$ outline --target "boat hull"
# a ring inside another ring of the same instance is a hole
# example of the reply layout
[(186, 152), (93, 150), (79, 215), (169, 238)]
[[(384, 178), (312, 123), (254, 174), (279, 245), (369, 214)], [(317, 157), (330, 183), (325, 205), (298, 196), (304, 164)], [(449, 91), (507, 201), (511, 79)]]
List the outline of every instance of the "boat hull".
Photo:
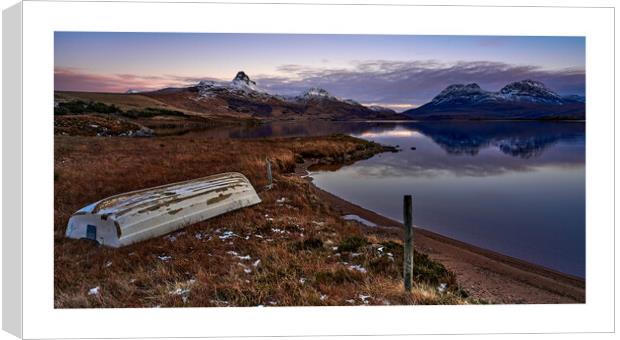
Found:
[(234, 210), (260, 203), (261, 201), (251, 183), (241, 173), (225, 173), (199, 179), (136, 191), (107, 198), (89, 205), (74, 213), (69, 220), (66, 232), (66, 237), (78, 239), (89, 239), (109, 247), (120, 247), (162, 235)]

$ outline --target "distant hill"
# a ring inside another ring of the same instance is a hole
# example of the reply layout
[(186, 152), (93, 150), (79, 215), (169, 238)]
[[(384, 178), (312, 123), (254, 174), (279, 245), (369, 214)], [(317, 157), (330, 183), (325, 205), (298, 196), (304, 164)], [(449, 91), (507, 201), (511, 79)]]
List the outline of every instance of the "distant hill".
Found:
[(479, 85), (474, 83), (465, 85), (461, 84), (450, 85), (442, 91), (429, 102), (417, 108), (405, 111), (404, 114), (414, 119), (426, 120), (441, 119), (522, 119), (545, 120), (585, 120), (585, 98), (577, 95), (562, 96), (549, 89), (542, 82), (531, 80), (524, 80), (517, 82), (510, 83), (497, 92), (485, 91)]

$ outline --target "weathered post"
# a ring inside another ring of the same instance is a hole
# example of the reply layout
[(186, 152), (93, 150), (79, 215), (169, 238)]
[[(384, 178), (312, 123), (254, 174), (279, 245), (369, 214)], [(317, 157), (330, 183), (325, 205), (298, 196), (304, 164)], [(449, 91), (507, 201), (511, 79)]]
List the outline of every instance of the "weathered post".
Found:
[(404, 257), (403, 261), (404, 269), (404, 286), (406, 291), (410, 292), (412, 288), (413, 274), (413, 251), (414, 244), (413, 239), (412, 216), (412, 195), (404, 195), (404, 205), (403, 209), (404, 213)]
[(272, 183), (273, 179), (272, 178), (271, 163), (269, 159), (270, 158), (266, 158), (266, 164), (267, 178), (268, 182), (267, 189), (271, 189), (272, 187)]

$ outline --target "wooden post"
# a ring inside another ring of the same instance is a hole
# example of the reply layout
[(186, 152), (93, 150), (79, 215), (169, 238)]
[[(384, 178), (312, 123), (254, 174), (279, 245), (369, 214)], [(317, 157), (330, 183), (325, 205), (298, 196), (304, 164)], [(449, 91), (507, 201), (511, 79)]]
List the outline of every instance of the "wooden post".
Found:
[(268, 183), (267, 188), (270, 189), (272, 188), (272, 183), (273, 179), (272, 178), (271, 163), (269, 159), (267, 157), (266, 160), (266, 165), (267, 177)]
[(412, 195), (404, 195), (404, 205), (403, 209), (404, 213), (404, 257), (403, 261), (404, 269), (404, 286), (406, 291), (409, 292), (411, 291), (413, 282), (413, 250), (414, 246), (412, 222)]

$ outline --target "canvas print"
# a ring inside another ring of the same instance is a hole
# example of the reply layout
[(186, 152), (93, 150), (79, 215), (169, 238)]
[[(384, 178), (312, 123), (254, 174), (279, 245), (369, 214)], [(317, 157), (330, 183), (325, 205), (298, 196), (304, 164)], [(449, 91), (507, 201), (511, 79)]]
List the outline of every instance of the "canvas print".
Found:
[(585, 121), (585, 37), (523, 36), (468, 36), (205, 33), (54, 32), (54, 308), (352, 306), (438, 304), (536, 304), (585, 302)]

